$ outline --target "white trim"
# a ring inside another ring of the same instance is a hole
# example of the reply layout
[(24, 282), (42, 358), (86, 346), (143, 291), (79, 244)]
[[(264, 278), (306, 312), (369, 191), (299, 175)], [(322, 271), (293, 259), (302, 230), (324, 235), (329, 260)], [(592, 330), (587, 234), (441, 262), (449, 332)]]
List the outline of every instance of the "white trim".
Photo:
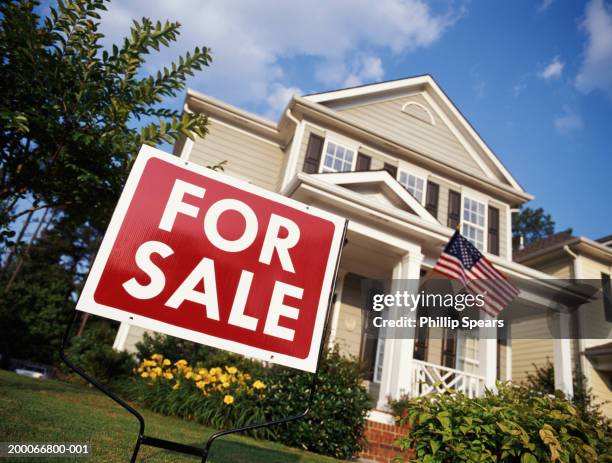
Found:
[[(349, 138), (328, 131), (325, 137), (318, 169), (317, 173), (323, 173), (325, 168), (327, 172), (336, 172), (340, 173), (347, 172), (351, 172), (355, 170), (357, 158), (359, 150), (359, 145), (355, 143), (355, 141)], [(329, 143), (333, 143), (337, 147), (341, 147), (345, 150), (352, 151), (353, 154), (350, 169), (345, 171), (336, 171), (333, 167), (325, 166), (325, 161), (327, 150)]]
[[(296, 127), (290, 149), (281, 185), (280, 190), (287, 186), (287, 185), (297, 172), (300, 152), (303, 141), (305, 125), (303, 121), (299, 121)], [(289, 108), (287, 111), (290, 112)]]
[(512, 224), (512, 208), (507, 205), (509, 204), (504, 204), (506, 212), (506, 227), (505, 231), (506, 235), (506, 254), (505, 256), (507, 260), (512, 261), (513, 259), (513, 254), (512, 231), (513, 233)]
[(113, 344), (113, 349), (120, 351), (125, 350), (125, 346), (129, 332), (130, 328), (130, 324), (126, 322), (121, 322)]
[(429, 109), (421, 103), (411, 100), (409, 100), (402, 105), (401, 111), (409, 116), (427, 123), (425, 120), (405, 111), (407, 106), (416, 106), (422, 109), (429, 117), (430, 121), (429, 123), (433, 126), (435, 126), (435, 119), (433, 115)]
[(574, 396), (573, 386), (571, 344), (570, 333), (569, 335), (571, 319), (570, 314), (559, 312), (554, 315), (554, 321), (557, 325), (558, 332), (558, 336), (553, 339), (554, 388), (560, 390), (570, 397)]
[(372, 409), (368, 411), (366, 416), (366, 420), (374, 422), (383, 424), (390, 425), (396, 424), (395, 418), (392, 414), (376, 409)]
[[(328, 212), (311, 207), (262, 188), (254, 186), (197, 164), (182, 160), (149, 146), (143, 145), (133, 166), (87, 279), (75, 309), (122, 322), (126, 322), (150, 330), (159, 332), (271, 362), (312, 372), (316, 371), (319, 347), (322, 341), (324, 325), (327, 314), (329, 295), (333, 287), (336, 265), (342, 242), (346, 220)], [(329, 221), (334, 225), (334, 233), (320, 295), (309, 354), (303, 359), (298, 359), (288, 355), (255, 347), (165, 323), (118, 308), (100, 304), (95, 300), (94, 295), (126, 214), (148, 161), (154, 158), (242, 190), (282, 204)]]
[(506, 345), (505, 374), (505, 381), (512, 381), (512, 336), (511, 323), (505, 324), (506, 330)]
[(195, 144), (194, 140), (193, 140), (187, 136), (184, 143), (179, 157), (183, 160), (188, 161), (191, 155), (191, 153)]

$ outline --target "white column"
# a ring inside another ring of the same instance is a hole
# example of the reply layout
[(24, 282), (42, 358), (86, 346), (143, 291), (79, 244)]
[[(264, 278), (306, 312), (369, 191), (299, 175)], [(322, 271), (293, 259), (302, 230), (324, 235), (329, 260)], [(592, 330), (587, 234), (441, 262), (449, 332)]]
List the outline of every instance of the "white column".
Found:
[(121, 322), (120, 326), (117, 333), (113, 346), (113, 349), (120, 351), (124, 350), (126, 341), (129, 333), (130, 325), (126, 322)]
[[(480, 375), (484, 377), (484, 384), (487, 389), (494, 389), (496, 385), (497, 374), (497, 328), (479, 328), (480, 341), (479, 344), (479, 369)], [(495, 319), (493, 317), (481, 311), (481, 319), (486, 321)]]
[(509, 320), (506, 329), (506, 339), (507, 337), (506, 346), (506, 364), (505, 381), (512, 381), (512, 333), (510, 321)]
[[(414, 328), (404, 328), (401, 332), (396, 331), (384, 340), (384, 355), (378, 404), (378, 408), (385, 408), (389, 398), (395, 399), (411, 391), (412, 364), (414, 347)], [(412, 292), (418, 291), (421, 265), (423, 258), (419, 246), (415, 248), (403, 257), (394, 268), (393, 273), (394, 284), (391, 289), (392, 293), (405, 291)], [(411, 312), (402, 307), (394, 307), (387, 310), (389, 319), (398, 319), (402, 316), (416, 317), (416, 311)]]
[(573, 397), (573, 384), (572, 371), (570, 331), (570, 314), (559, 312), (554, 315), (557, 330), (554, 333), (555, 337), (553, 341), (554, 377), (554, 383), (555, 389), (560, 390), (569, 397)]

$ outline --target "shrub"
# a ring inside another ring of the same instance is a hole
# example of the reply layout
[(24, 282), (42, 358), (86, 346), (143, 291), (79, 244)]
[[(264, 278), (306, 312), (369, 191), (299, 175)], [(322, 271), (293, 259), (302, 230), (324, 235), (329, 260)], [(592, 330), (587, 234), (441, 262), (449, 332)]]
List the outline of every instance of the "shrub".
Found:
[[(545, 394), (524, 387), (500, 384), (497, 393), (487, 391), (483, 397), (471, 399), (460, 393), (449, 393), (402, 401), (407, 414), (401, 421), (412, 425), (409, 434), (399, 439), (398, 443), (402, 450), (414, 449), (416, 456), (412, 461), (420, 463), (473, 462), (515, 462), (519, 463), (612, 461), (612, 438), (597, 427), (582, 420), (574, 405), (560, 394), (556, 395)], [(399, 410), (398, 403), (394, 403), (394, 409)]]
[[(325, 353), (320, 365), (316, 393), (311, 412), (303, 419), (284, 425), (278, 426), (274, 431), (279, 441), (287, 445), (301, 448), (335, 457), (348, 459), (362, 449), (365, 443), (362, 437), (365, 425), (365, 417), (371, 406), (370, 399), (362, 383), (359, 363), (353, 359), (343, 357), (336, 349)], [(269, 379), (270, 388), (266, 403), (266, 415), (270, 418), (278, 418), (302, 412), (305, 408), (312, 379), (311, 375), (280, 367), (271, 367)]]
[[(608, 434), (612, 435), (612, 420), (606, 417), (600, 407), (609, 401), (598, 401), (593, 394), (592, 389), (587, 387), (585, 376), (576, 370), (573, 375), (573, 390), (574, 394), (572, 400), (583, 420), (604, 429)], [(544, 366), (538, 366), (533, 364), (534, 370), (528, 373), (524, 383), (525, 387), (545, 393), (555, 393), (554, 382), (554, 365), (548, 360)]]
[[(146, 405), (157, 412), (189, 419), (220, 429), (259, 422), (265, 419), (262, 403), (267, 387), (263, 381), (256, 379), (232, 366), (214, 367), (210, 369), (198, 366), (192, 367), (184, 358), (174, 362), (160, 354), (154, 354), (148, 359), (143, 360), (135, 371), (138, 379), (128, 389), (133, 399)], [(266, 429), (252, 433), (260, 437), (270, 434)]]
[[(67, 349), (67, 356), (74, 363), (82, 368), (93, 377), (104, 382), (121, 379), (130, 376), (136, 362), (132, 355), (124, 351), (114, 350), (112, 346), (115, 338), (116, 331), (107, 321), (100, 321), (91, 323), (81, 336), (73, 338), (71, 346)], [(63, 372), (70, 372), (67, 366), (63, 365)]]
[[(158, 353), (145, 358), (135, 371), (135, 380), (125, 388), (132, 399), (145, 405), (158, 412), (194, 420), (217, 429), (231, 428), (290, 416), (303, 412), (306, 407), (313, 375), (278, 366), (265, 367), (259, 362), (243, 359), (244, 365), (253, 369), (243, 369), (232, 363), (219, 363), (213, 366), (209, 362), (192, 365), (184, 359), (174, 362)], [(306, 418), (292, 423), (251, 431), (249, 435), (268, 438), (289, 445), (340, 458), (350, 458), (361, 449), (364, 443), (362, 438), (365, 422), (365, 415), (370, 407), (368, 393), (361, 384), (359, 365), (356, 361), (342, 357), (337, 351), (330, 351), (324, 356), (319, 370), (317, 391), (312, 409)], [(230, 358), (220, 355), (216, 358)]]

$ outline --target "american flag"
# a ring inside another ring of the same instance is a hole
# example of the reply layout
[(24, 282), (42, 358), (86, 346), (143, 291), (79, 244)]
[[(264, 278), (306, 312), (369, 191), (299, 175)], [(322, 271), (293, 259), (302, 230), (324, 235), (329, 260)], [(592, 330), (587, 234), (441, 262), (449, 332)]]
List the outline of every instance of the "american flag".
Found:
[(452, 237), (439, 258), (433, 270), (460, 283), (469, 291), (474, 294), (485, 294), (483, 310), (495, 318), (519, 293), (519, 289), (514, 285), (485, 258), (477, 248), (456, 230)]

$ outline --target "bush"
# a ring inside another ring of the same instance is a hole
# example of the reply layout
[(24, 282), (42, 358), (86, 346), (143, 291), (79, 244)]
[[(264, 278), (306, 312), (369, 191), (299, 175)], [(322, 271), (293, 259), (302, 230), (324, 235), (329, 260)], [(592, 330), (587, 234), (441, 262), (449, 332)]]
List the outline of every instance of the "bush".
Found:
[(393, 403), (394, 410), (408, 412), (401, 420), (402, 424), (408, 423), (412, 426), (409, 434), (399, 439), (398, 443), (402, 450), (414, 449), (416, 454), (412, 461), (420, 463), (475, 462), (508, 462), (527, 463), (550, 462), (583, 462), (612, 461), (612, 438), (596, 426), (582, 420), (575, 406), (561, 395), (544, 394), (524, 387), (500, 384), (497, 394), (488, 390), (483, 397), (471, 399), (460, 393), (441, 394)]
[[(338, 458), (348, 459), (361, 450), (365, 443), (362, 437), (365, 425), (365, 417), (371, 406), (369, 395), (362, 385), (359, 363), (353, 359), (343, 357), (336, 349), (325, 353), (319, 368), (318, 380), (314, 403), (311, 411), (305, 418), (289, 424), (278, 426), (276, 430), (278, 441), (290, 446), (298, 447)], [(270, 418), (276, 418), (304, 412), (312, 379), (311, 375), (280, 367), (271, 367), (269, 379), (270, 388), (266, 403), (267, 408), (266, 415)]]
[[(225, 429), (277, 419), (301, 413), (305, 410), (313, 375), (282, 367), (265, 367), (259, 362), (240, 358), (245, 369), (231, 362), (211, 364), (212, 359), (233, 359), (236, 355), (211, 351), (206, 362), (191, 364), (185, 359), (174, 360), (155, 353), (143, 360), (135, 371), (135, 380), (126, 388), (131, 398), (158, 412), (193, 420), (218, 429)], [(306, 418), (292, 423), (251, 431), (249, 435), (271, 439), (292, 446), (340, 458), (350, 458), (363, 447), (363, 433), (367, 411), (370, 407), (367, 391), (361, 384), (358, 362), (343, 357), (336, 351), (330, 351), (324, 356), (319, 370), (317, 391), (312, 409)], [(148, 344), (167, 341), (149, 338)]]
[[(114, 350), (112, 346), (115, 338), (116, 331), (107, 321), (92, 321), (81, 336), (73, 338), (71, 346), (67, 349), (67, 356), (74, 363), (95, 378), (104, 382), (116, 381), (130, 376), (136, 363), (132, 355), (124, 351)], [(66, 365), (63, 365), (63, 372), (71, 372)]]
[[(154, 354), (148, 359), (143, 360), (135, 371), (138, 379), (131, 385), (127, 387), (132, 399), (144, 404), (156, 412), (193, 420), (220, 429), (265, 421), (264, 408), (261, 404), (264, 398), (267, 386), (262, 380), (252, 378), (250, 374), (242, 372), (234, 366), (221, 366), (209, 368), (198, 366), (191, 366), (184, 358), (174, 362), (160, 354)], [(255, 431), (251, 435), (262, 437), (270, 435), (269, 431), (265, 430)]]
[[(609, 402), (605, 401), (598, 401), (593, 394), (592, 389), (586, 387), (586, 378), (579, 371), (575, 371), (573, 375), (573, 390), (574, 394), (571, 400), (577, 408), (582, 420), (599, 427), (604, 430), (610, 435), (612, 435), (612, 420), (606, 417), (601, 409), (602, 405)], [(554, 382), (554, 367), (549, 360), (544, 366), (538, 366), (534, 364), (534, 371), (527, 374), (527, 377), (524, 385), (528, 388), (550, 394), (555, 393)]]

